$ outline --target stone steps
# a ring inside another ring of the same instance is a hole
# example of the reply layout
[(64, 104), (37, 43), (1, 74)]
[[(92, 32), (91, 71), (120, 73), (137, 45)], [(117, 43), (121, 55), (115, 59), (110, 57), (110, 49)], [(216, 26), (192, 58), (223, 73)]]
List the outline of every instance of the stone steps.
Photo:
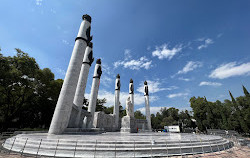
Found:
[(20, 137), (16, 136), (8, 139), (6, 141), (3, 145), (6, 149), (18, 152), (28, 153), (29, 154), (51, 156), (55, 155), (59, 157), (93, 157), (95, 154), (95, 157), (139, 157), (162, 156), (178, 155), (187, 154), (196, 154), (206, 152), (215, 152), (219, 150), (224, 150), (232, 147), (234, 145), (227, 140), (222, 138), (218, 139), (213, 139), (210, 141), (206, 140), (202, 140), (202, 143), (198, 140), (190, 141), (130, 141), (98, 141), (66, 140), (60, 139), (62, 140), (52, 139), (46, 139), (41, 142), (41, 139), (39, 139)]
[[(153, 146), (158, 147), (167, 147), (181, 146), (206, 145), (222, 143), (225, 143), (226, 140), (222, 139), (218, 139), (220, 140), (204, 141), (201, 142), (199, 141), (174, 142), (157, 142), (153, 143)], [(149, 142), (133, 142), (135, 141), (125, 142), (109, 141), (107, 142), (103, 141), (101, 142), (97, 142), (97, 146), (100, 147), (113, 147), (111, 146), (122, 147), (126, 146), (129, 147), (134, 147), (134, 144), (137, 148), (141, 147), (144, 147), (151, 146), (152, 143), (148, 141)], [(95, 146), (96, 142), (94, 141), (90, 142), (78, 141), (68, 141), (60, 140), (59, 143), (60, 146), (71, 146), (75, 147), (77, 142), (77, 146), (86, 147), (91, 147)], [(57, 140), (43, 140), (42, 143), (42, 145), (52, 145), (54, 146), (57, 142)], [(28, 139), (27, 142), (29, 142), (25, 145), (38, 145), (40, 142), (40, 140)], [(16, 139), (15, 142), (16, 145), (19, 144), (23, 145), (26, 141), (26, 139)], [(10, 138), (12, 139), (7, 140), (7, 142), (10, 141), (14, 142), (14, 138)]]

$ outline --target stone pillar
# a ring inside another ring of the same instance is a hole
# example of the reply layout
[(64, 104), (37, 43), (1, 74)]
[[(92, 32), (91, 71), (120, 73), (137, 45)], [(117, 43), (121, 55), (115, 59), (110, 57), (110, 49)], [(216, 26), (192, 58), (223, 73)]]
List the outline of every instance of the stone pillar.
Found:
[(117, 74), (115, 84), (115, 99), (113, 112), (115, 119), (115, 128), (118, 129), (119, 123), (119, 113), (120, 99), (119, 101), (120, 95), (120, 85), (121, 87), (120, 80), (120, 76), (121, 75)]
[(71, 58), (69, 64), (61, 90), (57, 103), (48, 133), (51, 134), (59, 134), (63, 133), (66, 128), (67, 128), (71, 113), (73, 102), (74, 97), (78, 80), (81, 68), (82, 62), (82, 61), (86, 47), (90, 41), (91, 41), (92, 37), (90, 37), (91, 22), (91, 17), (88, 15), (83, 15), (82, 20), (83, 18), (76, 40), (75, 38), (75, 43)]
[(144, 83), (144, 89), (145, 103), (145, 111), (147, 123), (147, 130), (151, 131), (152, 130), (151, 125), (151, 119), (150, 108), (149, 101), (148, 86), (146, 80)]
[(131, 117), (134, 117), (134, 88), (133, 81), (134, 80), (130, 79), (129, 90), (130, 99), (132, 104), (132, 112)]
[(81, 69), (80, 75), (78, 81), (78, 82), (74, 99), (74, 103), (78, 108), (78, 113), (75, 120), (75, 127), (81, 127), (82, 120), (80, 123), (80, 121), (81, 115), (83, 103), (85, 91), (86, 86), (89, 72), (89, 70), (94, 59), (93, 57), (93, 53), (92, 48), (93, 48), (93, 44), (94, 43), (90, 42), (87, 48), (86, 48), (83, 60), (83, 63)]
[(85, 124), (87, 128), (93, 128), (93, 124), (94, 116), (96, 108), (96, 105), (98, 93), (100, 81), (101, 73), (102, 75), (101, 63), (101, 59), (97, 59), (95, 68), (94, 73), (92, 84), (90, 99), (88, 108), (88, 112), (92, 113), (91, 114), (91, 117), (85, 118), (84, 123)]

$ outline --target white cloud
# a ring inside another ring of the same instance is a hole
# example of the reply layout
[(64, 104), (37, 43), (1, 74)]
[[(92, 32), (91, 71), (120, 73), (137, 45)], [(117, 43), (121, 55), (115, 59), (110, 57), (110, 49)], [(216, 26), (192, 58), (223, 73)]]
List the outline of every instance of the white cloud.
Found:
[[(190, 106), (178, 108), (180, 111), (184, 111), (185, 113), (185, 110), (192, 111), (192, 108)], [(187, 104), (190, 105), (189, 101)]]
[(104, 85), (106, 87), (110, 87), (110, 83), (111, 85), (112, 81), (116, 81), (115, 80), (105, 75), (102, 75), (101, 77), (101, 81), (100, 81), (102, 85)]
[(197, 61), (189, 61), (182, 70), (178, 71), (177, 75), (178, 74), (185, 74), (190, 71), (192, 71), (197, 68), (202, 67), (202, 63)]
[(168, 87), (165, 89), (170, 91), (173, 90), (180, 88), (176, 86), (169, 86), (171, 87)]
[(131, 53), (132, 52), (128, 49), (125, 49), (124, 55), (124, 59), (127, 60), (131, 59), (132, 58)]
[(66, 40), (62, 40), (62, 41), (65, 45), (69, 45), (69, 42)]
[(205, 38), (203, 36), (202, 38), (198, 38), (198, 39), (194, 41), (198, 41), (201, 42), (205, 40)]
[(124, 66), (122, 67), (127, 68), (134, 70), (138, 70), (142, 68), (146, 69), (146, 70), (152, 67), (152, 61), (148, 59), (144, 56), (145, 57), (142, 57), (137, 60), (134, 60), (136, 59), (122, 61), (120, 60), (114, 63), (114, 67), (116, 68), (120, 66)]
[[(155, 113), (160, 112), (161, 109), (164, 108), (169, 108), (167, 107), (150, 107), (150, 113), (153, 114), (157, 114)], [(138, 108), (137, 110), (141, 111), (145, 116), (145, 107), (141, 107), (143, 108)]]
[(214, 43), (214, 41), (213, 40), (209, 38), (205, 39), (206, 38), (202, 38), (198, 39), (198, 41), (203, 42), (205, 42), (196, 48), (200, 50), (204, 48), (205, 48)]
[(26, 75), (23, 75), (21, 78), (31, 81), (35, 81), (35, 78), (31, 78)]
[(42, 1), (44, 0), (36, 0), (36, 4), (37, 6), (41, 6), (42, 5)]
[(171, 60), (177, 53), (181, 52), (183, 48), (182, 45), (177, 45), (171, 49), (169, 48), (167, 44), (163, 44), (163, 45), (159, 47), (155, 47), (157, 48), (152, 52), (152, 56), (156, 56), (160, 59), (162, 59), (167, 58), (165, 59)]
[(231, 77), (235, 76), (250, 75), (250, 62), (241, 64), (240, 65), (235, 62), (229, 62), (231, 63), (223, 64), (221, 65), (214, 70), (213, 70), (209, 76), (211, 78), (215, 78), (222, 79)]
[(50, 11), (54, 14), (56, 14), (56, 11), (55, 10), (51, 8)]
[(191, 80), (192, 79), (180, 77), (177, 79), (182, 80), (187, 82)]
[(113, 75), (113, 71), (111, 69), (106, 63), (102, 63), (102, 68), (103, 74)]
[(215, 87), (223, 85), (220, 83), (214, 82), (210, 82), (204, 81), (202, 82), (200, 82), (199, 86), (215, 86)]
[[(103, 99), (103, 98), (107, 99), (107, 103), (106, 101), (105, 106), (110, 106), (114, 105), (114, 94), (110, 92), (103, 90), (99, 90), (98, 95), (98, 99)], [(89, 93), (85, 93), (85, 98), (90, 99), (90, 94)]]
[[(165, 88), (162, 87), (160, 81), (158, 80), (155, 81), (147, 80), (149, 91), (150, 94), (155, 93), (160, 91), (169, 90), (177, 89), (179, 87), (173, 86), (172, 86)], [(144, 93), (144, 80), (143, 83), (142, 81), (137, 89), (138, 92)]]
[[(135, 105), (140, 105), (145, 104), (145, 99), (144, 95), (139, 93), (135, 93), (134, 96), (134, 101)], [(128, 92), (123, 92), (122, 91), (121, 96), (123, 96), (123, 104), (125, 107), (126, 103), (126, 99), (127, 99), (129, 95)], [(150, 103), (151, 101), (155, 101), (159, 99), (158, 96), (154, 95), (150, 95), (149, 98)], [(122, 104), (122, 99), (121, 102)]]
[(55, 71), (61, 75), (64, 76), (66, 75), (66, 71), (60, 68), (55, 68)]
[(185, 97), (189, 95), (189, 93), (177, 93), (173, 94), (170, 94), (166, 97), (170, 98), (181, 97)]
[(217, 38), (220, 38), (223, 34), (224, 33), (219, 33), (217, 36)]

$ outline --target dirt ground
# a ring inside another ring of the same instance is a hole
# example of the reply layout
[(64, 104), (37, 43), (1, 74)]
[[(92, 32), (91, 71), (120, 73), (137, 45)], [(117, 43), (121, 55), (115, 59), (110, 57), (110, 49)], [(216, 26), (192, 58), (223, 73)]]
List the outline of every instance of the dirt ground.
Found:
[[(246, 146), (242, 147), (239, 147), (241, 148), (235, 147), (228, 150), (219, 152), (211, 153), (196, 155), (180, 156), (175, 156), (171, 158), (197, 158), (201, 157), (208, 158), (250, 158), (250, 148)], [(21, 156), (21, 154), (14, 153), (10, 153), (10, 154), (2, 151), (0, 154), (0, 158), (16, 158), (31, 157), (31, 158), (36, 156), (24, 156), (26, 155)], [(44, 158), (46, 157), (41, 157)]]

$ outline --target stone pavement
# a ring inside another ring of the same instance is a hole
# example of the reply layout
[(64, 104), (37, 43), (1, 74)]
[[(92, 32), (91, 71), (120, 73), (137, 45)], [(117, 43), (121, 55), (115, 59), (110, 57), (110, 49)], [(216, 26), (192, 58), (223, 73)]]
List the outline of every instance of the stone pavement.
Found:
[[(238, 148), (236, 147), (235, 147), (232, 149), (225, 151), (218, 152), (214, 153), (210, 153), (203, 155), (205, 154), (197, 155), (182, 156), (176, 156), (171, 158), (198, 158), (202, 157), (207, 158), (249, 158), (250, 156), (250, 148), (246, 146)], [(28, 157), (32, 157), (30, 156), (22, 156), (19, 154), (13, 154), (15, 153), (8, 154), (0, 152), (0, 158), (15, 158)], [(44, 158), (46, 157), (42, 157), (40, 158)]]

